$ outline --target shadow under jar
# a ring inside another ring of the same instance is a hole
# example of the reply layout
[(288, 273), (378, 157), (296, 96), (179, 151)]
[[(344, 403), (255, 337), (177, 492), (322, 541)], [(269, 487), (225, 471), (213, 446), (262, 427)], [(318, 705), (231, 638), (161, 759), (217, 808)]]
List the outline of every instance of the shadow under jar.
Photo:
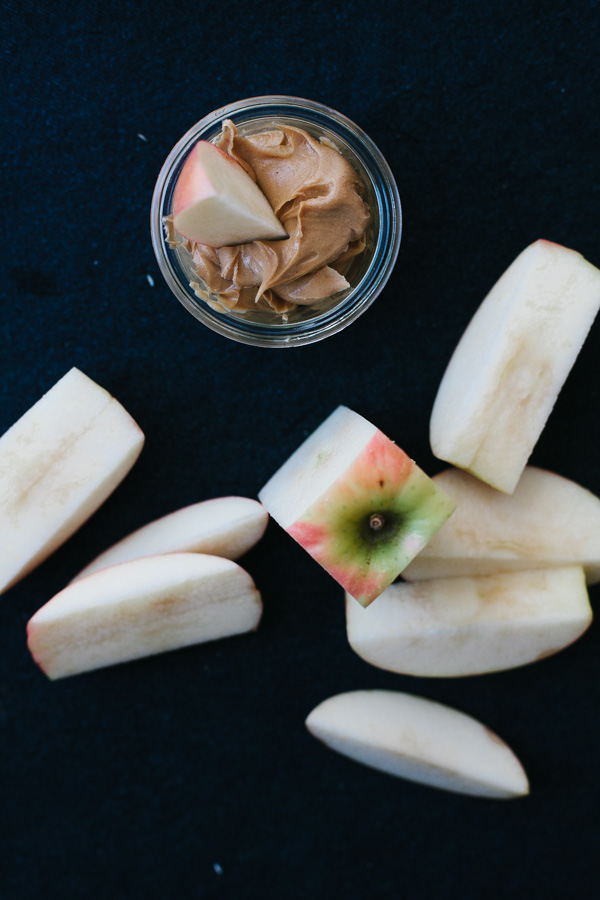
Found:
[[(151, 229), (153, 246), (160, 269), (171, 290), (188, 311), (210, 329), (238, 342), (265, 347), (293, 347), (321, 340), (340, 331), (360, 316), (376, 299), (388, 279), (398, 254), (402, 227), (401, 206), (397, 188), (389, 166), (371, 139), (345, 116), (323, 105), (299, 98), (280, 96), (266, 96), (243, 100), (226, 106), (207, 115), (185, 134), (170, 153), (160, 172), (153, 195), (151, 213)], [(348, 160), (356, 171), (370, 218), (364, 237), (365, 249), (352, 259), (344, 275), (351, 286), (311, 305), (295, 306), (283, 315), (269, 309), (227, 310), (220, 305), (218, 295), (212, 295), (210, 304), (195, 292), (208, 290), (200, 280), (186, 242), (169, 240), (168, 218), (172, 212), (173, 195), (179, 174), (188, 155), (198, 139), (217, 143), (226, 119), (231, 119), (241, 137), (274, 130), (281, 126), (293, 126), (332, 146)]]

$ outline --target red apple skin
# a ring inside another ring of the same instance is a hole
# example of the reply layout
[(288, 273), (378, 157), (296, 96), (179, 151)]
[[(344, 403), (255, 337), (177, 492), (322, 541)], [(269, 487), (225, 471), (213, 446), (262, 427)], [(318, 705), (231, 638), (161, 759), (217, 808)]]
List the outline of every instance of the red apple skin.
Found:
[[(454, 508), (454, 504), (431, 482), (403, 450), (381, 433), (377, 432), (351, 466), (305, 514), (288, 528), (288, 533), (354, 597), (365, 607), (385, 590), (446, 520)], [(357, 528), (374, 513), (390, 514), (403, 517), (402, 494), (408, 509), (422, 509), (422, 521), (385, 540), (368, 553), (366, 547), (360, 548), (356, 538)]]
[(192, 149), (187, 158), (178, 177), (173, 196), (173, 216), (177, 216), (195, 202), (206, 197), (214, 196), (216, 192), (199, 157), (198, 148), (199, 143), (210, 148), (223, 156), (234, 165), (238, 165), (230, 156), (208, 142), (199, 141)]

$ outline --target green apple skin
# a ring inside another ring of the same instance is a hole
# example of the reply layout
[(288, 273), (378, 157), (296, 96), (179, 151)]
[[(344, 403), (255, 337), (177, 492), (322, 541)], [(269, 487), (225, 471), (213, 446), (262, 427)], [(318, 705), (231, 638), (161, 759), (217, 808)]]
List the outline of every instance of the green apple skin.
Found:
[(362, 605), (368, 605), (391, 583), (443, 525), (456, 506), (411, 459), (405, 452), (362, 416), (343, 406), (333, 412), (284, 464), (259, 493), (259, 498), (280, 525)]

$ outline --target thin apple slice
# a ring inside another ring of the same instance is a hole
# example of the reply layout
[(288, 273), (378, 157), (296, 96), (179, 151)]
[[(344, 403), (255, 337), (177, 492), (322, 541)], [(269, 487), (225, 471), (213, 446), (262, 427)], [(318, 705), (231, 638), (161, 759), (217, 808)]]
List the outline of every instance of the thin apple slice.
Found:
[(359, 602), (366, 606), (386, 588), (451, 515), (454, 505), (448, 498), (402, 450), (366, 419), (341, 405), (316, 430), (281, 467), (259, 493), (259, 498), (278, 523)]
[(346, 599), (347, 636), (351, 648), (367, 662), (393, 672), (426, 677), (454, 677), (501, 671), (536, 661), (561, 650), (579, 638), (592, 622), (592, 612), (581, 566), (498, 574), (466, 578), (450, 578), (391, 585), (370, 608), (365, 610), (348, 595)]
[(269, 240), (285, 238), (287, 234), (262, 191), (237, 161), (216, 146), (206, 141), (198, 141), (191, 150), (178, 177), (173, 196), (173, 223), (177, 231), (189, 240), (217, 248), (258, 240)]
[(500, 493), (464, 472), (452, 468), (436, 475), (433, 480), (457, 505), (456, 512), (444, 527), (402, 573), (407, 581), (454, 576), (487, 574), (528, 569), (582, 565), (589, 583), (600, 581), (600, 499), (574, 482), (558, 475), (535, 467), (526, 467), (512, 496)]
[(256, 629), (263, 611), (260, 596), (249, 574), (234, 562), (220, 557), (191, 553), (174, 553), (140, 559), (104, 569), (68, 586), (38, 611), (28, 623), (28, 646), (35, 660), (51, 680), (175, 649)]
[(528, 779), (520, 763), (508, 746), (486, 727), (470, 717), (449, 707), (411, 695), (383, 690), (362, 690), (337, 695), (326, 700), (314, 709), (305, 721), (308, 730), (332, 749), (368, 766), (396, 776), (453, 792), (499, 799), (518, 797), (529, 793)]
[(44, 560), (81, 526), (115, 489), (133, 465), (143, 447), (144, 435), (133, 419), (110, 394), (74, 367), (61, 379), (0, 438), (0, 532), (2, 539), (0, 550), (0, 592), (4, 591)]
[(127, 536), (98, 556), (72, 580), (76, 581), (95, 572), (113, 565), (147, 556), (176, 552), (199, 552), (236, 560), (257, 543), (264, 533), (268, 520), (268, 512), (258, 501), (243, 497), (228, 496), (213, 499), (194, 504), (167, 515), (144, 526)]
[(521, 253), (491, 290), (475, 314), (455, 350), (441, 382), (431, 415), (430, 434), (432, 450), (437, 457), (466, 470), (496, 488), (509, 493), (513, 491), (577, 356), (600, 306), (600, 272), (578, 253), (547, 241), (539, 240)]

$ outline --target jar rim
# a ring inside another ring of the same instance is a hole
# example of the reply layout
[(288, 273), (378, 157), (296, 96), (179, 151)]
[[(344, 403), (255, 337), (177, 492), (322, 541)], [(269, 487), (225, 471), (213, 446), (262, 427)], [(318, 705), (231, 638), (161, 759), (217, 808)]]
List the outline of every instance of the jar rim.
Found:
[[(153, 247), (161, 273), (174, 295), (193, 316), (215, 332), (239, 342), (265, 347), (282, 347), (299, 346), (321, 340), (345, 328), (369, 307), (380, 293), (388, 279), (398, 254), (402, 228), (402, 215), (400, 199), (394, 177), (385, 159), (373, 141), (348, 117), (320, 103), (298, 97), (279, 95), (264, 95), (236, 101), (213, 111), (194, 124), (177, 142), (165, 160), (157, 179), (151, 203), (151, 232)], [(242, 316), (219, 312), (196, 297), (191, 286), (175, 263), (175, 252), (167, 244), (164, 227), (164, 218), (168, 211), (168, 203), (178, 171), (192, 146), (201, 138), (208, 139), (219, 134), (223, 120), (237, 116), (241, 124), (263, 117), (283, 118), (287, 116), (318, 128), (328, 129), (348, 146), (366, 171), (372, 184), (378, 208), (379, 224), (371, 260), (360, 280), (341, 301), (329, 310), (300, 322), (286, 323), (280, 320), (272, 323), (250, 321)]]

